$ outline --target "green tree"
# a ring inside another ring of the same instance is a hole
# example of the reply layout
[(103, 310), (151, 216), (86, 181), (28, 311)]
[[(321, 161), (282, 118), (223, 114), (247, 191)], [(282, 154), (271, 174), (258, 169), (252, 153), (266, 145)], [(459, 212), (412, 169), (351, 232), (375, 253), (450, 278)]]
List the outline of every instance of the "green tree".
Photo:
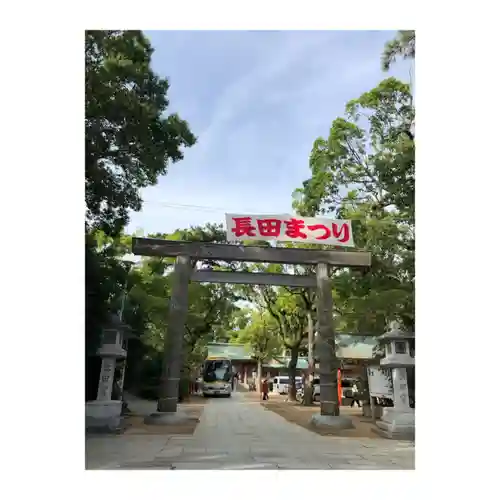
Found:
[(169, 164), (183, 158), (183, 149), (194, 144), (195, 139), (187, 123), (174, 114), (167, 116), (169, 83), (151, 70), (152, 47), (141, 31), (100, 31), (92, 30), (85, 33), (85, 146), (86, 250), (86, 331), (87, 397), (95, 397), (96, 373), (100, 369), (93, 356), (98, 343), (101, 329), (115, 310), (120, 297), (124, 292), (130, 267), (123, 262), (124, 246), (122, 231), (127, 223), (129, 210), (141, 210), (140, 189), (156, 184), (159, 176), (166, 173)]
[(249, 320), (244, 328), (236, 332), (231, 342), (241, 343), (247, 345), (251, 349), (253, 357), (257, 362), (257, 387), (260, 387), (262, 375), (262, 366), (264, 362), (279, 354), (282, 349), (282, 343), (280, 342), (279, 329), (275, 319), (270, 315), (268, 311), (258, 311), (253, 310), (248, 314)]
[(85, 386), (86, 400), (95, 400), (100, 369), (100, 358), (94, 356), (99, 345), (102, 327), (109, 321), (111, 314), (118, 312), (120, 307), (119, 299), (125, 291), (128, 275), (131, 265), (123, 260), (124, 253), (118, 237), (114, 239), (106, 237), (102, 232), (96, 231), (86, 234), (85, 249), (85, 293), (86, 297), (85, 304), (85, 352), (86, 382)]
[[(156, 392), (151, 390), (151, 386), (157, 386), (161, 372), (161, 360), (164, 354), (164, 346), (165, 338), (168, 334), (168, 312), (170, 300), (171, 281), (174, 259), (168, 258), (152, 257), (143, 259), (136, 272), (142, 276), (131, 291), (131, 296), (135, 302), (141, 304), (142, 310), (147, 319), (141, 337), (142, 343), (150, 348), (146, 353), (142, 364), (146, 374), (148, 395), (155, 396)], [(229, 285), (209, 283), (189, 283), (189, 305), (184, 337), (183, 354), (183, 380), (194, 376), (206, 353), (206, 343), (228, 336), (227, 332), (231, 329), (233, 315), (238, 309), (235, 304), (237, 299)], [(211, 241), (225, 237), (218, 226), (210, 225), (175, 231), (171, 234), (162, 234), (148, 235), (152, 237), (178, 240)]]
[(386, 43), (382, 57), (382, 67), (384, 71), (388, 71), (390, 67), (395, 61), (397, 57), (401, 57), (404, 59), (415, 59), (415, 49), (416, 35), (414, 30), (400, 30), (394, 39)]
[[(315, 304), (315, 291), (309, 290), (291, 289), (287, 287), (241, 285), (236, 287), (241, 299), (252, 302), (262, 314), (266, 312), (275, 320), (281, 345), (290, 351), (290, 360), (288, 366), (288, 371), (290, 379), (289, 390), (289, 396), (291, 400), (296, 400), (296, 390), (295, 379), (297, 375), (297, 365), (299, 354), (307, 352), (308, 320), (308, 313), (312, 315), (314, 322), (316, 313)], [(295, 266), (276, 264), (247, 264), (244, 270), (249, 271), (276, 273), (284, 273), (292, 271), (296, 274), (307, 274), (310, 270), (310, 266)], [(294, 246), (307, 247), (307, 245), (300, 245), (284, 242), (283, 246), (290, 247)]]
[(201, 364), (206, 354), (206, 346), (208, 342), (225, 341), (227, 338), (232, 316), (237, 309), (232, 291), (227, 285), (210, 283), (205, 284), (191, 283), (189, 293), (189, 308), (184, 347), (186, 363), (190, 373), (194, 373)]
[(239, 343), (238, 338), (240, 334), (240, 331), (245, 329), (251, 322), (253, 318), (252, 314), (255, 310), (245, 307), (238, 307), (233, 313), (229, 319), (230, 323), (227, 333), (227, 340), (232, 343)]
[(346, 107), (347, 118), (338, 118), (333, 122), (327, 139), (319, 138), (315, 141), (310, 159), (311, 177), (294, 194), (294, 208), (303, 215), (328, 214), (334, 217), (352, 219), (356, 245), (372, 253), (372, 269), (363, 275), (356, 271), (344, 269), (336, 271), (333, 278), (337, 330), (373, 333), (382, 333), (388, 320), (399, 319), (409, 328), (414, 329), (414, 142), (411, 125), (415, 116), (409, 86), (391, 77), (380, 83), (376, 88), (349, 102)]
[[(278, 335), (282, 346), (290, 351), (290, 359), (288, 370), (290, 379), (289, 390), (289, 396), (291, 400), (296, 400), (296, 391), (295, 378), (297, 374), (297, 364), (299, 353), (304, 344), (307, 337), (307, 310), (312, 308), (312, 301), (308, 293), (296, 293), (284, 287), (264, 286), (253, 286), (243, 285), (239, 287), (242, 298), (255, 304), (263, 315), (264, 311), (271, 316), (276, 322)], [(282, 273), (286, 266), (275, 264), (254, 264), (247, 267), (251, 271)]]
[(288, 367), (288, 372), (290, 381), (289, 388), (289, 397), (293, 402), (296, 398), (296, 388), (297, 364), (300, 350), (304, 345), (308, 336), (307, 327), (307, 310), (311, 308), (311, 304), (307, 298), (307, 294), (294, 294), (285, 289), (274, 289), (270, 287), (265, 287), (262, 291), (263, 296), (267, 309), (278, 325), (278, 330), (283, 346), (290, 351), (290, 359)]
[(129, 210), (141, 210), (140, 189), (156, 184), (159, 176), (165, 174), (169, 163), (181, 160), (183, 156), (182, 148), (192, 146), (196, 141), (187, 123), (175, 114), (165, 115), (169, 104), (167, 96), (169, 82), (155, 74), (151, 68), (152, 46), (141, 31), (91, 30), (85, 34), (85, 130), (86, 156), (85, 160), (87, 227), (103, 229), (106, 234), (116, 234), (127, 225)]

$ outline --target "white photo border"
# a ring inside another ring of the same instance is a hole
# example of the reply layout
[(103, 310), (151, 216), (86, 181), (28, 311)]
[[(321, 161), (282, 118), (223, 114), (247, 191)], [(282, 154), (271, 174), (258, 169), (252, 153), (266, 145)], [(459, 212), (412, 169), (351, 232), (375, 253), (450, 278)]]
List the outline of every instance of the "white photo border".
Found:
[[(90, 1), (78, 4), (50, 1), (9, 8), (24, 15), (21, 25), (6, 28), (3, 83), (4, 167), (2, 171), (4, 230), (2, 253), (8, 278), (4, 303), (4, 359), (2, 365), (5, 431), (3, 447), (9, 469), (4, 485), (31, 493), (45, 491), (55, 498), (79, 497), (88, 498), (146, 498), (178, 493), (198, 498), (219, 480), (224, 492), (243, 499), (264, 494), (271, 497), (298, 498), (324, 488), (333, 496), (366, 494), (374, 500), (396, 494), (410, 498), (470, 491), (478, 495), (489, 489), (491, 475), (473, 483), (477, 466), (488, 472), (487, 449), (492, 450), (494, 430), (488, 430), (487, 419), (495, 416), (498, 403), (494, 394), (497, 372), (494, 356), (498, 351), (497, 321), (492, 321), (498, 294), (495, 288), (497, 248), (491, 238), (498, 177), (495, 155), (485, 153), (495, 145), (493, 138), (497, 80), (488, 75), (495, 30), (489, 25), (495, 17), (482, 6), (479, 28), (452, 31), (441, 28), (467, 19), (456, 3), (408, 4), (397, 2), (263, 2), (199, 1), (170, 2)], [(85, 472), (83, 391), (84, 387), (84, 139), (84, 73), (83, 54), (84, 28), (110, 27), (154, 29), (386, 29), (417, 27), (416, 93), (417, 97), (417, 297), (418, 353), (417, 388), (421, 403), (417, 412), (417, 471), (380, 471), (284, 472), (138, 472)], [(484, 267), (464, 257), (480, 254)], [(476, 413), (477, 395), (487, 403)], [(485, 337), (483, 342), (473, 343), (472, 335)], [(478, 106), (482, 99), (489, 101), (484, 109)]]

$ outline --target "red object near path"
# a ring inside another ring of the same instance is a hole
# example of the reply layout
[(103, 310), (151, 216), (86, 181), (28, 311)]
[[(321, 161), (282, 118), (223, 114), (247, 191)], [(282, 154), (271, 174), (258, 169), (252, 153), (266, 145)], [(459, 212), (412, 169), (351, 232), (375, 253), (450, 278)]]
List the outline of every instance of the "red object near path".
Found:
[(338, 369), (338, 391), (338, 396), (339, 408), (342, 404), (342, 394), (341, 375), (341, 371), (342, 370)]

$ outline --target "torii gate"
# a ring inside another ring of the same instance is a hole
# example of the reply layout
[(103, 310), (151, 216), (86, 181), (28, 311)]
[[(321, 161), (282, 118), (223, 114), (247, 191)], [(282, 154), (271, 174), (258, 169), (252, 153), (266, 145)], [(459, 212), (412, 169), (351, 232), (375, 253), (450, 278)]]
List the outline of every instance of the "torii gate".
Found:
[[(183, 337), (188, 308), (188, 282), (205, 282), (317, 288), (317, 307), (319, 339), (318, 352), (319, 356), (321, 423), (329, 425), (342, 426), (339, 416), (339, 404), (337, 390), (337, 373), (338, 363), (335, 352), (335, 335), (333, 326), (332, 301), (332, 293), (328, 270), (330, 266), (366, 269), (371, 266), (371, 254), (367, 252), (288, 248), (280, 248), (179, 241), (134, 237), (132, 241), (132, 250), (135, 255), (145, 256), (176, 257), (168, 321), (168, 333), (165, 337), (164, 354), (158, 411), (149, 418), (150, 423), (166, 424), (184, 419), (177, 412), (179, 382), (181, 369)], [(257, 273), (226, 271), (193, 270), (191, 263), (200, 260), (242, 261), (268, 263), (316, 265), (316, 275), (294, 275), (274, 273)]]

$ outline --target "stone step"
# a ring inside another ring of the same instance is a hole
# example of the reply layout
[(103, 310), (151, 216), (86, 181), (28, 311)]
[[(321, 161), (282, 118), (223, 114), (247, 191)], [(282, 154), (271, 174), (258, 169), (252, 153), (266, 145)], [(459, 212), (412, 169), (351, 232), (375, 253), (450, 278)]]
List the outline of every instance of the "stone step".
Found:
[(94, 421), (94, 419), (86, 417), (86, 435), (103, 434), (123, 434), (128, 426), (123, 417), (121, 417), (118, 426), (110, 425), (103, 425), (99, 423)]
[(396, 432), (390, 431), (391, 424), (381, 420), (376, 422), (376, 427), (372, 427), (372, 432), (382, 437), (389, 439), (395, 440), (414, 441), (415, 437), (414, 429), (411, 431), (408, 430)]

